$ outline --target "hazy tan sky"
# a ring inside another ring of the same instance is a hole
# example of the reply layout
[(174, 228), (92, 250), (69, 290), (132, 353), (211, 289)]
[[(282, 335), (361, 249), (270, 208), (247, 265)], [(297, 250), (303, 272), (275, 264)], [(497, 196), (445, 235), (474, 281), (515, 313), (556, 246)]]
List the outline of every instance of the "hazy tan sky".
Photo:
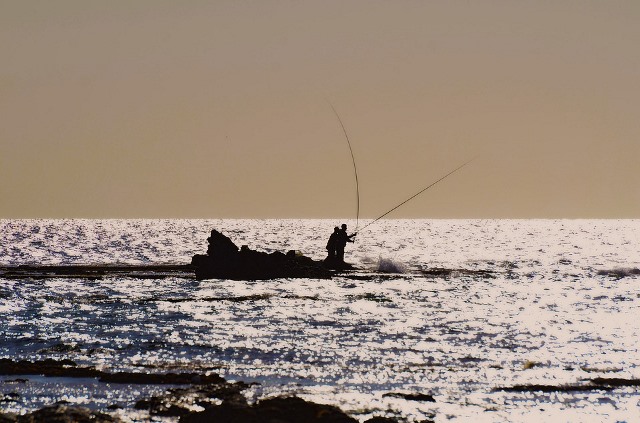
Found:
[(170, 1), (0, 0), (0, 217), (355, 217), (355, 190), (351, 160), (341, 129), (327, 101), (334, 104), (349, 132), (359, 171), (362, 217), (376, 217), (478, 153), (480, 158), (395, 212), (389, 217), (640, 217), (640, 3), (636, 1)]

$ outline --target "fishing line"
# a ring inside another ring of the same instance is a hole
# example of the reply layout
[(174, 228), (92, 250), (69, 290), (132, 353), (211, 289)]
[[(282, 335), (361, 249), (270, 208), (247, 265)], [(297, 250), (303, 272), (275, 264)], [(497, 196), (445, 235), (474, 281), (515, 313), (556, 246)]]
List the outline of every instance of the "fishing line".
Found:
[(359, 225), (359, 212), (360, 206), (359, 191), (359, 187), (358, 176), (355, 159), (352, 147), (345, 127), (338, 113), (333, 105), (328, 101), (329, 104), (333, 110), (341, 126), (346, 139), (351, 156), (354, 172), (356, 187), (356, 233)]
[(374, 220), (363, 227), (361, 231), (365, 229), (369, 226), (378, 221), (387, 215), (400, 207), (416, 197), (435, 185), (449, 176), (461, 169), (468, 164), (476, 159), (473, 158), (453, 170), (434, 182), (415, 194), (386, 212)]

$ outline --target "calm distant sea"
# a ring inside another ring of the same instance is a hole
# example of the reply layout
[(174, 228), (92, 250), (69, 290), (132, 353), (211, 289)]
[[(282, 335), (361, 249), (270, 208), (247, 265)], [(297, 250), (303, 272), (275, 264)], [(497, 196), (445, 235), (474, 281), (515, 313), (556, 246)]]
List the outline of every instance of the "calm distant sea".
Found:
[[(260, 382), (248, 392), (250, 399), (290, 392), (314, 401), (334, 404), (359, 419), (382, 414), (418, 421), (427, 418), (443, 421), (640, 421), (640, 396), (637, 388), (567, 393), (510, 393), (494, 389), (525, 384), (579, 384), (597, 377), (640, 378), (640, 281), (632, 270), (640, 266), (640, 220), (381, 220), (358, 235), (356, 243), (347, 245), (346, 259), (361, 269), (360, 278), (336, 277), (331, 280), (302, 279), (247, 282), (170, 278), (155, 280), (115, 277), (98, 280), (68, 279), (0, 279), (0, 357), (14, 359), (69, 358), (82, 365), (93, 365), (109, 370), (166, 371), (181, 369), (216, 372), (229, 379)], [(192, 255), (206, 253), (206, 239), (211, 229), (218, 229), (238, 244), (269, 252), (295, 249), (315, 259), (324, 258), (327, 238), (340, 220), (0, 220), (0, 265), (43, 264), (150, 264), (189, 263)], [(109, 387), (94, 381), (63, 381), (32, 376), (29, 383), (16, 385), (0, 375), (0, 393), (18, 392), (20, 400), (0, 403), (0, 409), (20, 412), (63, 399), (101, 409), (115, 402), (129, 407), (142, 395), (150, 395), (159, 388)], [(392, 392), (432, 394), (437, 402), (420, 402), (382, 395)], [(457, 271), (433, 274), (434, 267)], [(380, 267), (395, 273), (379, 273)], [(354, 231), (355, 221), (346, 221)]]

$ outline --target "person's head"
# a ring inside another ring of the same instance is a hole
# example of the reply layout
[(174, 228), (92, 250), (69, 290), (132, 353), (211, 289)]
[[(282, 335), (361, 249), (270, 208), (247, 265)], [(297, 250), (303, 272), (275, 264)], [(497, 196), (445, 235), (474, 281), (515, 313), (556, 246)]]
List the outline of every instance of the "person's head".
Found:
[(340, 230), (338, 226), (337, 226), (335, 227), (334, 228), (334, 232), (339, 232), (339, 230)]
[(341, 226), (342, 230), (346, 230), (347, 229), (347, 225), (346, 224), (342, 224)]

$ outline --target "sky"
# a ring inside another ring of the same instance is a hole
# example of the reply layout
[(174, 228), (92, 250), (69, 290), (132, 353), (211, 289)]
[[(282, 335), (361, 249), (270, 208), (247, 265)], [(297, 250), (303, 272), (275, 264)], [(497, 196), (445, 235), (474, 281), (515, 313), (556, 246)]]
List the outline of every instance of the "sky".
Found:
[(349, 135), (358, 173), (361, 218), (376, 218), (470, 159), (474, 161), (387, 216), (401, 218), (640, 218), (640, 117), (640, 3), (636, 1), (343, 1), (278, 1), (56, 0), (0, 0), (0, 218), (355, 218), (357, 205), (354, 171), (348, 145), (332, 106), (337, 110)]

